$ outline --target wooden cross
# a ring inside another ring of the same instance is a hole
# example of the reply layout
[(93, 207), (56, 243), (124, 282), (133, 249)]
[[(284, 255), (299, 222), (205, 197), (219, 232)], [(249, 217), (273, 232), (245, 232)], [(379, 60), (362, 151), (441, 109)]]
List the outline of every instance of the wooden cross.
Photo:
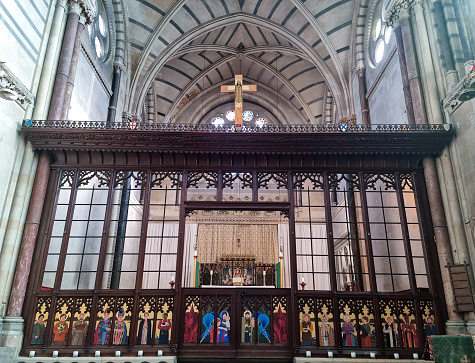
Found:
[(257, 91), (257, 85), (243, 85), (242, 75), (235, 75), (235, 84), (230, 86), (221, 86), (221, 92), (235, 92), (235, 127), (237, 131), (241, 131), (242, 127), (242, 119), (243, 105), (242, 92), (253, 92)]

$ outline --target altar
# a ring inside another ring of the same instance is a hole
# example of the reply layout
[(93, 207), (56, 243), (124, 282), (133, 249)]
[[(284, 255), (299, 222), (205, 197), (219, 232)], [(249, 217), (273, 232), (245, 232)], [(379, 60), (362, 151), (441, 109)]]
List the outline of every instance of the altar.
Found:
[(276, 264), (266, 264), (256, 262), (256, 257), (237, 257), (223, 256), (218, 263), (207, 263), (199, 264), (199, 287), (221, 286), (219, 287), (228, 286), (237, 287), (242, 286), (251, 287), (249, 286), (266, 287), (277, 287), (276, 268)]

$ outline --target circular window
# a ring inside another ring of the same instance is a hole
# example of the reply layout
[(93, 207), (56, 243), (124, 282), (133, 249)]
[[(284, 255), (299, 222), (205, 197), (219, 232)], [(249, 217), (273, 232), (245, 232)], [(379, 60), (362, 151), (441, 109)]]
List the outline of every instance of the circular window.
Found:
[(376, 45), (374, 56), (376, 64), (377, 63), (379, 63), (382, 59), (384, 55), (385, 45), (383, 40), (381, 39), (379, 39)]
[(258, 118), (255, 123), (257, 127), (264, 127), (262, 126), (267, 125), (267, 120), (264, 118)]
[(212, 120), (212, 124), (215, 126), (220, 126), (224, 125), (224, 119), (220, 117), (217, 117)]
[(388, 27), (385, 32), (384, 39), (385, 39), (385, 43), (388, 44), (391, 38), (392, 32), (392, 28), (390, 27)]
[(226, 112), (226, 119), (228, 119), (230, 121), (234, 121), (235, 119), (235, 111), (230, 111)]
[(373, 40), (377, 40), (381, 32), (381, 19), (378, 19), (375, 25), (373, 32)]
[(87, 27), (88, 33), (91, 40), (92, 46), (96, 56), (100, 61), (105, 61), (109, 53), (109, 42), (108, 19), (106, 9), (103, 0), (89, 0), (87, 1), (95, 4), (91, 7), (95, 10), (95, 18), (92, 24), (89, 24)]
[(384, 10), (382, 6), (383, 1), (379, 1), (373, 14), (371, 30), (371, 35), (369, 43), (369, 48), (372, 60), (375, 66), (381, 62), (384, 58), (385, 54), (389, 53), (385, 49), (389, 43), (391, 38), (392, 32), (392, 28), (387, 26), (384, 22)]
[(243, 114), (243, 121), (250, 121), (252, 120), (254, 116), (252, 111), (244, 111)]

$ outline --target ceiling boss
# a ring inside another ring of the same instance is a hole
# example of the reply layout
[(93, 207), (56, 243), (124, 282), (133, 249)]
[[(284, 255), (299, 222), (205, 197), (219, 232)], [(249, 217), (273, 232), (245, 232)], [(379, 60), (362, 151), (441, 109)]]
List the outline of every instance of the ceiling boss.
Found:
[(257, 85), (243, 85), (242, 75), (235, 75), (235, 85), (221, 86), (221, 92), (235, 92), (235, 125), (236, 131), (241, 131), (242, 127), (242, 117), (243, 103), (242, 92), (253, 92), (257, 91)]

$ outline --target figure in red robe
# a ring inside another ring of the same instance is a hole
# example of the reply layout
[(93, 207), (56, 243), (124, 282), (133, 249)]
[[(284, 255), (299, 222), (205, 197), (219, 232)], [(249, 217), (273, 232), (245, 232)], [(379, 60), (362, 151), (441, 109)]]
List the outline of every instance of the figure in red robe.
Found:
[(157, 324), (159, 331), (160, 329), (158, 340), (158, 344), (168, 344), (169, 342), (169, 331), (171, 328), (171, 320), (168, 319), (168, 315), (169, 314), (165, 313), (163, 315), (163, 319), (159, 320)]
[(401, 324), (401, 328), (403, 347), (410, 348), (417, 348), (419, 347), (417, 335), (415, 325), (410, 322), (408, 314), (403, 317), (405, 322)]

